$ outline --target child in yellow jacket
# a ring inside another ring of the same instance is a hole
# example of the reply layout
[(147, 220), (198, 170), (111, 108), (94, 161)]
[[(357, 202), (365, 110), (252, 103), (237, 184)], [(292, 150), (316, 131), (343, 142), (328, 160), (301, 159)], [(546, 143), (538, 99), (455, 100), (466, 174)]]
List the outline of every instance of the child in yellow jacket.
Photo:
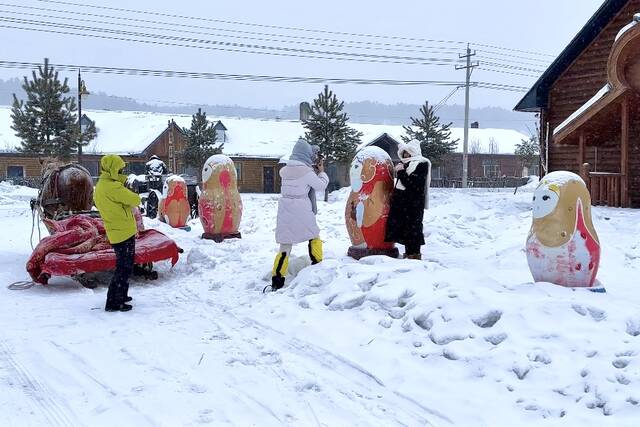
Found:
[(129, 311), (133, 307), (125, 302), (131, 301), (131, 297), (127, 296), (129, 285), (128, 280), (133, 271), (135, 251), (135, 238), (137, 231), (135, 218), (132, 209), (140, 204), (140, 196), (123, 186), (127, 178), (122, 172), (126, 164), (119, 155), (110, 154), (103, 156), (100, 163), (101, 169), (100, 176), (94, 192), (94, 202), (102, 217), (108, 239), (111, 244), (116, 255), (116, 269), (108, 290), (105, 311)]

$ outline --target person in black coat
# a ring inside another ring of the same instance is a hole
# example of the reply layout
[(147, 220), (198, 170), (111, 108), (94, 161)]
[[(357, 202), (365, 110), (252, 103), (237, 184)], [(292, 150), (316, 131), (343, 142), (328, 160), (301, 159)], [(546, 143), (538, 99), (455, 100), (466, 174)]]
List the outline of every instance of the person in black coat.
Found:
[(430, 181), (431, 165), (430, 161), (421, 155), (421, 149), (418, 141), (414, 140), (408, 143), (401, 143), (398, 152), (401, 162), (396, 167), (397, 180), (391, 198), (391, 202), (385, 237), (386, 242), (395, 242), (405, 246), (405, 258), (421, 260), (421, 246), (425, 244), (423, 229), (423, 218), (425, 206), (425, 201)]

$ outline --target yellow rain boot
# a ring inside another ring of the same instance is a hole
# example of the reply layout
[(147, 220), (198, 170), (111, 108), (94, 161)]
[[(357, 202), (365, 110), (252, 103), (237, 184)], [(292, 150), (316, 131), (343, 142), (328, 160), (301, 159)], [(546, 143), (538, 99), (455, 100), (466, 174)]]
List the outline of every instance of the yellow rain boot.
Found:
[(284, 287), (285, 279), (286, 274), (288, 270), (289, 258), (287, 252), (281, 252), (276, 256), (272, 272), (272, 285), (271, 287), (273, 291), (280, 289)]
[(318, 237), (309, 241), (309, 255), (311, 259), (312, 265), (320, 263), (323, 259), (323, 242)]

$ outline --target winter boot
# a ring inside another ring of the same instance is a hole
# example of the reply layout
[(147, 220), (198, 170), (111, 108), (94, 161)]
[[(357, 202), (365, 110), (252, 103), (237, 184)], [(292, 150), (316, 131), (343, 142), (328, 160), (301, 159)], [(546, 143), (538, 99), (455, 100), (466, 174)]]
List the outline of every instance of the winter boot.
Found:
[(289, 257), (287, 252), (281, 252), (275, 257), (272, 273), (272, 290), (275, 291), (280, 289), (284, 287), (285, 279), (286, 274), (288, 270)]
[(123, 304), (109, 305), (105, 306), (105, 311), (110, 312), (114, 312), (118, 311), (125, 312), (129, 311), (133, 308), (132, 307), (131, 305), (122, 303)]
[(422, 260), (422, 258), (421, 254), (405, 254), (404, 258), (406, 259), (415, 260)]
[(309, 255), (313, 266), (314, 265), (320, 263), (323, 259), (323, 242), (318, 237), (309, 241), (308, 250), (309, 248)]

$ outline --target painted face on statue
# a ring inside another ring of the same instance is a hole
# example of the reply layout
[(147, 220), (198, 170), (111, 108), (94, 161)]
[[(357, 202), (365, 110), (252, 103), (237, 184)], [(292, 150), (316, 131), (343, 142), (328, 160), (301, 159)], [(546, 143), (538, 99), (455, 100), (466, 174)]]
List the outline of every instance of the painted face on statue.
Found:
[(533, 217), (537, 219), (546, 217), (554, 211), (559, 201), (559, 192), (552, 186), (542, 184), (535, 190), (533, 200)]
[(363, 185), (362, 176), (362, 169), (363, 165), (360, 161), (356, 160), (352, 164), (350, 170), (350, 178), (352, 191), (356, 192), (360, 191)]

